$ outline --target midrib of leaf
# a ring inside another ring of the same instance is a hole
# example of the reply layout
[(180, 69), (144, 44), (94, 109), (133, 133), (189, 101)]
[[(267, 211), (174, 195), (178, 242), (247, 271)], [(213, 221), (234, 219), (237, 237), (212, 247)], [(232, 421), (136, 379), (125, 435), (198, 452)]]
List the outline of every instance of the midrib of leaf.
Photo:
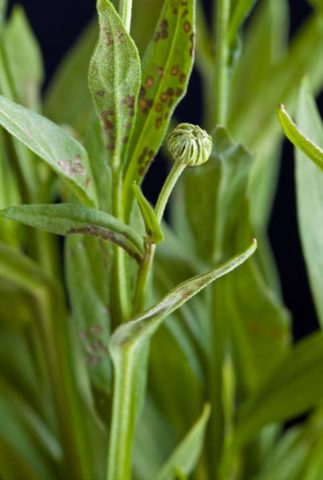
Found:
[[(151, 117), (151, 113), (149, 113), (145, 118), (140, 134), (135, 146), (134, 153), (132, 154), (125, 180), (125, 187), (126, 189), (130, 188), (130, 185), (133, 178), (134, 173), (138, 165), (137, 160), (139, 153), (138, 151), (144, 137), (145, 132), (147, 128), (147, 125)], [(180, 21), (180, 13), (177, 16), (175, 29), (171, 44), (165, 65), (165, 71), (167, 71), (170, 64), (170, 59), (172, 56), (176, 42), (175, 39), (176, 39)], [(156, 91), (155, 98), (157, 98), (161, 91), (161, 86), (163, 83), (163, 79), (161, 78)], [(134, 126), (133, 133), (135, 130)]]

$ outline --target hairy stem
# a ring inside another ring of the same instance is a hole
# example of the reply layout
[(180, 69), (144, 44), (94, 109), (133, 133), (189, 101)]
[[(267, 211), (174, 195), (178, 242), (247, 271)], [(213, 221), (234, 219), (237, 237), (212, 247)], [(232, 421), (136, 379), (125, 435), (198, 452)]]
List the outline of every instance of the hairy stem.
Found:
[[(144, 309), (148, 285), (156, 248), (156, 245), (151, 243), (148, 237), (146, 243), (144, 257), (139, 269), (136, 287), (133, 313), (137, 314)], [(167, 203), (174, 188), (178, 180), (186, 165), (178, 162), (175, 162), (166, 179), (158, 198), (155, 209), (155, 213), (159, 224), (160, 224), (164, 214)]]
[(215, 29), (215, 65), (214, 63), (215, 85), (214, 89), (215, 91), (214, 120), (215, 124), (220, 124), (225, 125), (227, 117), (228, 103), (228, 45), (227, 34), (229, 21), (230, 7), (230, 0), (217, 0), (216, 4)]

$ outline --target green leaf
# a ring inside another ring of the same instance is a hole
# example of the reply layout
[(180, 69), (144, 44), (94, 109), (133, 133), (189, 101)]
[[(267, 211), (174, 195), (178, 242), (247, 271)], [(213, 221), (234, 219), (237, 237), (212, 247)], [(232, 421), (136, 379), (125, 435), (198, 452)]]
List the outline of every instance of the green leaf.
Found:
[(46, 162), (51, 168), (57, 172), (81, 201), (91, 204), (95, 203), (95, 195), (93, 187), (93, 182), (89, 165), (87, 153), (80, 143), (72, 137), (63, 129), (44, 117), (1, 96), (0, 97), (0, 124), (10, 133)]
[(205, 431), (210, 412), (210, 407), (207, 403), (205, 406), (201, 416), (196, 422), (188, 433), (175, 450), (162, 468), (157, 474), (156, 480), (172, 480), (174, 477), (174, 473), (178, 469), (185, 474), (188, 475), (192, 472), (199, 458), (203, 445)]
[(161, 227), (156, 217), (155, 212), (153, 208), (144, 196), (139, 186), (134, 183), (133, 186), (133, 190), (139, 206), (145, 225), (146, 229), (146, 233), (148, 237), (152, 243), (157, 243), (161, 242), (164, 238), (163, 231), (162, 233)]
[[(301, 146), (302, 150), (296, 149), (296, 178), (297, 210), (299, 227), (303, 251), (313, 298), (321, 325), (323, 325), (323, 308), (322, 293), (323, 277), (322, 264), (323, 241), (321, 229), (323, 224), (323, 172), (316, 167), (323, 159), (320, 148), (313, 143), (323, 144), (323, 133), (322, 124), (307, 82), (303, 82), (299, 97), (297, 109), (297, 123), (304, 133), (304, 135), (296, 131), (297, 138), (297, 146)], [(313, 141), (306, 138), (308, 134)], [(315, 164), (311, 163), (315, 158)], [(306, 144), (306, 150), (303, 148)]]
[(264, 425), (279, 422), (284, 422), (311, 409), (322, 402), (323, 394), (323, 385), (321, 381), (323, 373), (323, 334), (319, 332), (308, 337), (297, 344), (293, 350), (287, 353), (272, 373), (249, 400), (242, 406), (238, 421), (235, 441), (237, 446), (244, 444), (252, 439)]
[[(281, 105), (278, 112), (278, 117), (282, 128), (287, 138), (297, 147), (321, 169), (319, 170), (323, 170), (323, 150), (305, 135), (295, 124), (285, 109), (284, 105)], [(311, 128), (307, 127), (307, 131), (311, 132)], [(312, 105), (312, 110), (314, 110)]]
[(109, 283), (109, 271), (111, 252), (107, 244), (99, 239), (91, 237), (74, 236), (68, 238), (65, 245), (65, 251), (67, 278), (67, 286), (70, 298), (72, 315), (76, 333), (78, 337), (82, 352), (89, 374), (92, 385), (104, 392), (110, 391), (111, 385), (111, 363), (108, 351), (108, 342), (110, 330), (109, 292), (112, 288)]
[(249, 15), (257, 0), (238, 0), (231, 15), (231, 19), (229, 24), (228, 35), (228, 39), (230, 45), (237, 41), (236, 38), (240, 28), (246, 18)]
[(110, 340), (110, 350), (115, 373), (115, 379), (113, 403), (113, 415), (110, 440), (109, 463), (109, 474), (113, 479), (114, 475), (124, 479), (129, 479), (133, 435), (137, 417), (141, 407), (146, 381), (146, 365), (150, 339), (167, 316), (171, 314), (212, 282), (236, 268), (248, 259), (256, 251), (256, 241), (254, 241), (244, 252), (205, 274), (198, 275), (177, 286), (170, 292), (156, 305), (152, 307), (132, 321), (121, 326), (115, 331)]
[(93, 236), (114, 242), (122, 247), (132, 256), (139, 261), (141, 257), (143, 249), (141, 238), (129, 227), (111, 215), (95, 209), (72, 203), (70, 204), (66, 203), (58, 205), (24, 205), (7, 208), (0, 213), (2, 217), (18, 221), (27, 225), (59, 235), (70, 235), (81, 234)]
[(109, 0), (97, 0), (97, 8), (99, 17), (100, 33), (98, 42), (90, 63), (89, 74), (89, 86), (93, 101), (103, 127), (107, 150), (109, 154), (109, 162), (115, 169), (124, 165), (126, 150), (133, 126), (135, 117), (137, 98), (140, 86), (140, 61), (137, 49), (133, 41), (125, 29), (122, 21)]
[(45, 100), (44, 109), (45, 115), (57, 123), (62, 123), (70, 125), (83, 133), (87, 126), (88, 116), (92, 109), (92, 104), (87, 82), (88, 68), (90, 59), (95, 46), (98, 32), (97, 21), (91, 21), (62, 62), (50, 83), (45, 93)]
[(129, 155), (129, 164), (126, 176), (124, 188), (127, 196), (131, 191), (131, 185), (134, 180), (140, 184), (151, 162), (155, 156), (162, 142), (168, 127), (169, 121), (177, 104), (185, 94), (193, 64), (193, 59), (195, 28), (195, 1), (177, 2), (166, 0), (158, 21), (154, 34), (147, 48), (142, 65), (142, 84), (138, 101), (138, 109), (134, 131), (131, 140)]
[(96, 112), (92, 111), (87, 124), (84, 142), (84, 146), (88, 154), (96, 190), (98, 199), (98, 205), (100, 209), (107, 212), (111, 211), (112, 195), (111, 196), (112, 188), (112, 178), (111, 169), (106, 160), (106, 152), (101, 124), (96, 114)]
[(20, 6), (16, 6), (3, 32), (3, 46), (7, 62), (8, 74), (11, 79), (14, 95), (14, 99), (19, 103), (31, 109), (36, 110), (40, 110), (40, 89), (44, 76), (41, 53), (35, 37), (29, 25), (23, 10)]

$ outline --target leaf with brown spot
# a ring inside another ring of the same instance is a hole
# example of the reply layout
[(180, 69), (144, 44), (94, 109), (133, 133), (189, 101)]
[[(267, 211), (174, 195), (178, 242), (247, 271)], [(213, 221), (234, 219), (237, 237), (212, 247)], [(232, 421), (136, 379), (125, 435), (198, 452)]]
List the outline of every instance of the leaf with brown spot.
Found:
[[(195, 0), (188, 0), (187, 5), (180, 1), (166, 0), (156, 27), (155, 32), (148, 46), (143, 60), (142, 71), (143, 87), (140, 94), (135, 126), (131, 140), (129, 154), (129, 163), (126, 175), (125, 194), (128, 198), (128, 203), (131, 195), (131, 185), (134, 180), (139, 184), (143, 179), (139, 172), (142, 171), (139, 160), (143, 150), (148, 147), (152, 152), (152, 157), (155, 156), (162, 142), (174, 109), (185, 93), (193, 64), (193, 58), (191, 54), (192, 44), (192, 36), (195, 30)], [(190, 25), (190, 29), (187, 33), (187, 25)]]
[(93, 100), (95, 106), (103, 127), (110, 164), (117, 168), (124, 165), (128, 141), (124, 140), (130, 137), (134, 122), (137, 101), (140, 85), (140, 60), (136, 46), (124, 27), (121, 19), (110, 1), (106, 0), (98, 0), (97, 7), (99, 17), (100, 31), (98, 42), (90, 63), (89, 76), (89, 86)]
[(65, 130), (46, 118), (0, 95), (0, 124), (12, 135), (25, 145), (48, 164), (65, 181), (68, 186), (83, 203), (91, 205), (96, 204), (96, 196), (93, 185), (92, 176), (87, 153), (83, 146)]
[(81, 234), (88, 235), (111, 241), (122, 247), (132, 256), (138, 261), (141, 259), (143, 250), (143, 243), (141, 238), (133, 229), (111, 215), (96, 209), (87, 207), (74, 203), (69, 203), (54, 205), (22, 205), (5, 209), (0, 212), (0, 216), (52, 233), (59, 235), (70, 235)]

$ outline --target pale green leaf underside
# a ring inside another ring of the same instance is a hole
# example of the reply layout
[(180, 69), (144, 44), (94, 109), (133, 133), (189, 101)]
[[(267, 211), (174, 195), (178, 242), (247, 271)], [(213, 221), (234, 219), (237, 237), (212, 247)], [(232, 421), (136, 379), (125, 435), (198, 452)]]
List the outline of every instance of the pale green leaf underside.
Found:
[(112, 4), (109, 0), (98, 0), (97, 5), (100, 29), (99, 39), (90, 63), (89, 74), (89, 88), (104, 131), (107, 151), (110, 163), (116, 168), (120, 167), (125, 161), (125, 151), (133, 126), (141, 76), (139, 55), (135, 44), (125, 29), (121, 19)]
[[(302, 246), (313, 298), (321, 325), (323, 325), (323, 300), (322, 296), (323, 278), (323, 172), (316, 167), (320, 161), (320, 168), (323, 168), (323, 151), (315, 145), (318, 144), (323, 144), (323, 129), (321, 120), (312, 95), (308, 86), (307, 82), (303, 82), (300, 92), (297, 108), (296, 116), (298, 124), (306, 136), (310, 136), (312, 140), (307, 149), (295, 148), (296, 162), (296, 180), (297, 212), (299, 228)], [(314, 165), (313, 160), (317, 160)]]
[(0, 213), (2, 217), (18, 221), (27, 225), (60, 235), (89, 235), (112, 241), (123, 248), (138, 261), (141, 259), (142, 251), (142, 242), (140, 237), (129, 227), (111, 215), (93, 208), (89, 208), (78, 204), (66, 204), (56, 205), (24, 205), (7, 208)]
[(156, 479), (159, 480), (173, 480), (175, 472), (178, 470), (184, 474), (189, 475), (195, 467), (202, 449), (203, 445), (205, 431), (210, 412), (210, 405), (206, 404), (204, 408), (202, 414), (185, 437), (180, 443), (162, 468), (158, 473)]
[(66, 131), (46, 118), (1, 96), (0, 97), (0, 124), (10, 133), (28, 147), (62, 177), (74, 193), (84, 202), (91, 204), (95, 203), (95, 195), (93, 189), (93, 183), (90, 172), (87, 153), (81, 144), (67, 133)]
[(295, 124), (285, 109), (283, 105), (281, 105), (278, 112), (278, 117), (283, 130), (288, 139), (306, 155), (323, 171), (323, 150), (305, 135)]

